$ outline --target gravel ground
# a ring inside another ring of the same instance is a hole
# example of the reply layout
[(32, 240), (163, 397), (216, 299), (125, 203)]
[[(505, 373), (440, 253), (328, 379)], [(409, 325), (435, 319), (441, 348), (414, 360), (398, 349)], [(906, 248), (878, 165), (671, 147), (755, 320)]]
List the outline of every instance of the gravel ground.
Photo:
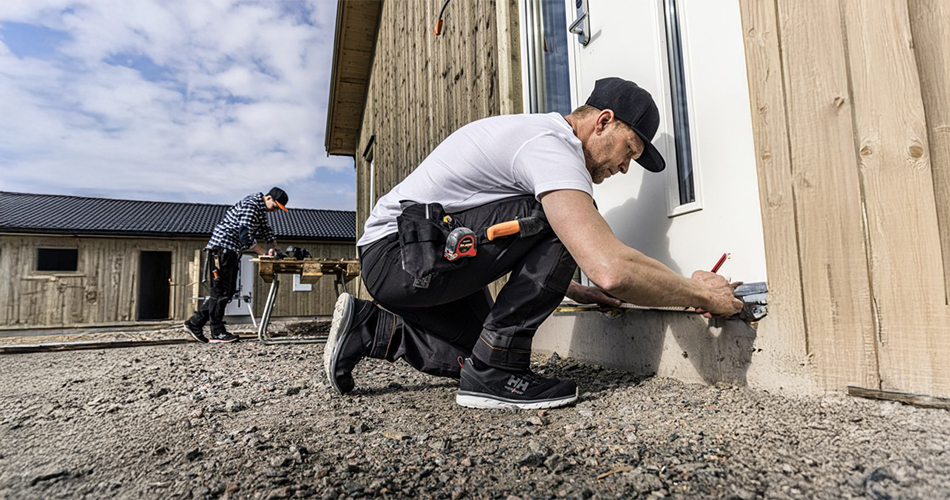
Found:
[(585, 393), (576, 406), (545, 411), (470, 410), (453, 403), (457, 382), (416, 373), (404, 363), (363, 362), (356, 373), (357, 391), (346, 398), (329, 394), (322, 372), (322, 345), (265, 346), (253, 340), (231, 345), (186, 344), (102, 350), (3, 355), (0, 364), (0, 498), (350, 498), (359, 497), (451, 499), (468, 498), (526, 499), (531, 498), (950, 498), (950, 422), (945, 411), (834, 395), (795, 397), (742, 388), (693, 385), (661, 378), (638, 379), (632, 375), (556, 358), (536, 359), (539, 371), (574, 378)]

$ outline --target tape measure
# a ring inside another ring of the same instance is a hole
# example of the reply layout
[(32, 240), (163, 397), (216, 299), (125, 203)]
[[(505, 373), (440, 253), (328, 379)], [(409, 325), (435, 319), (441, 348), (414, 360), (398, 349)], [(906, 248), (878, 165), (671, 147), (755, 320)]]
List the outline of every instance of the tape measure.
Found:
[(444, 252), (444, 257), (450, 261), (455, 261), (461, 258), (474, 257), (476, 254), (476, 237), (474, 232), (470, 229), (464, 227), (460, 227), (451, 231), (447, 237)]

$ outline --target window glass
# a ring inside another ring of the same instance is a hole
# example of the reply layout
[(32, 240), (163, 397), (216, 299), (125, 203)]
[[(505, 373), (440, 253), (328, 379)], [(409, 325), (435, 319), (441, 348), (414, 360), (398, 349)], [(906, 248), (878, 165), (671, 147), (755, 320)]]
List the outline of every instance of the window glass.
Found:
[(680, 205), (695, 201), (695, 193), (692, 156), (689, 129), (689, 122), (685, 72), (679, 14), (677, 10), (677, 0), (664, 0), (664, 6), (666, 21), (667, 50), (669, 62), (673, 122), (679, 197)]
[(528, 58), (529, 112), (536, 113), (558, 112), (565, 115), (571, 113), (570, 80), (568, 50), (568, 34), (566, 28), (565, 2), (561, 0), (526, 0), (526, 51)]
[(44, 248), (39, 248), (37, 256), (37, 271), (60, 271), (73, 272), (78, 270), (78, 249), (64, 249), (58, 248), (54, 249)]

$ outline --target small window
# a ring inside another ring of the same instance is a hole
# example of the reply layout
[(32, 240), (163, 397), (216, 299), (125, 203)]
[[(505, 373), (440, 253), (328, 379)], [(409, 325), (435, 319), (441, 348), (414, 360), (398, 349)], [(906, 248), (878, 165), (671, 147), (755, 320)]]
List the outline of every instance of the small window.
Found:
[(54, 249), (46, 248), (39, 248), (37, 258), (37, 271), (50, 271), (73, 272), (78, 271), (78, 249), (68, 249), (58, 248)]
[(669, 63), (675, 145), (677, 163), (676, 168), (679, 205), (685, 205), (696, 201), (694, 183), (692, 149), (690, 141), (690, 132), (685, 69), (680, 17), (677, 7), (677, 0), (664, 0), (664, 11), (666, 19), (667, 48)]
[(527, 62), (527, 78), (528, 82), (527, 111), (533, 113), (558, 112), (565, 116), (572, 111), (570, 100), (570, 72), (568, 50), (568, 35), (566, 29), (565, 0), (527, 0), (525, 4), (525, 51)]

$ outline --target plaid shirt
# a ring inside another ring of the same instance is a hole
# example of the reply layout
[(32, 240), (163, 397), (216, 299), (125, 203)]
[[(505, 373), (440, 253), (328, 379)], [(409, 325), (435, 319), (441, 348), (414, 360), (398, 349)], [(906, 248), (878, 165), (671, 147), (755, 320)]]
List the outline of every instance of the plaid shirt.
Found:
[(254, 242), (249, 244), (242, 242), (240, 236), (242, 228), (246, 228), (247, 233), (255, 239), (264, 239), (268, 244), (276, 240), (275, 236), (266, 219), (266, 208), (262, 193), (247, 196), (228, 210), (220, 223), (215, 226), (212, 236), (206, 248), (217, 247), (239, 253), (253, 246)]

